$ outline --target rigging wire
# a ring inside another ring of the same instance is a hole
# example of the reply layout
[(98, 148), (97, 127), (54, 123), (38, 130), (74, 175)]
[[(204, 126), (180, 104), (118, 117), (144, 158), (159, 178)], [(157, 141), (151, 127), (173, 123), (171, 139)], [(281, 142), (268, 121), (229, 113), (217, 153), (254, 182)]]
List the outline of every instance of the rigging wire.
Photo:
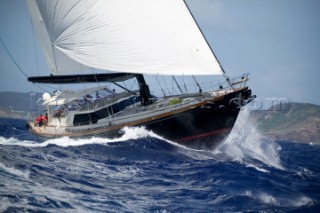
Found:
[(182, 90), (175, 77), (173, 75), (172, 77), (176, 85), (181, 93), (182, 94), (184, 94)]
[(177, 95), (179, 93), (177, 93), (175, 88), (174, 85), (174, 81), (172, 77), (171, 78), (171, 85), (172, 93), (173, 95)]
[(164, 85), (165, 85), (167, 90), (169, 94), (170, 97), (171, 95), (170, 90), (168, 86), (167, 85), (166, 81), (165, 80), (163, 75), (162, 78), (163, 83), (164, 81)]
[(158, 84), (164, 96), (165, 98), (166, 96), (166, 94), (159, 81), (158, 76), (158, 75), (155, 76), (157, 83), (158, 81)]
[[(10, 52), (1, 38), (0, 39), (0, 40), (8, 55), (16, 66), (21, 73), (27, 78), (29, 77), (22, 69), (13, 57), (11, 53)], [(50, 92), (49, 91), (34, 83), (35, 86), (42, 90), (46, 92)], [(45, 86), (50, 87), (50, 86), (45, 85)], [(51, 88), (53, 88), (52, 86)]]
[[(52, 47), (53, 55), (55, 66), (56, 74), (59, 75), (59, 72), (56, 59), (55, 51), (54, 44), (52, 44), (51, 47)], [(60, 92), (62, 89), (60, 88), (62, 88), (60, 84), (59, 83), (59, 88)]]
[[(102, 99), (102, 100), (104, 104), (104, 105), (108, 105), (107, 104), (105, 97), (100, 97), (100, 95), (98, 91), (96, 91), (96, 100), (97, 100), (99, 95), (100, 98), (98, 99)], [(96, 73), (94, 68), (91, 68), (93, 74), (96, 82), (99, 87), (100, 85), (100, 84), (96, 76)], [(108, 116), (112, 123), (112, 117), (109, 111), (109, 107), (105, 108), (107, 109)], [(91, 119), (91, 115), (90, 118), (90, 122), (92, 122)], [(96, 111), (95, 108), (94, 111)]]
[[(43, 88), (35, 83), (33, 83), (33, 85), (39, 88), (39, 89), (48, 93), (50, 93), (50, 91)], [(41, 85), (44, 86), (45, 86), (55, 90), (59, 90), (58, 89), (44, 84)]]
[(163, 76), (161, 76), (162, 78), (162, 80), (164, 83), (166, 90), (169, 94), (170, 97), (171, 95), (168, 85), (167, 87), (167, 85), (166, 81), (165, 81)]
[(182, 75), (182, 79), (184, 84), (184, 87), (186, 91), (187, 94), (188, 92), (184, 78), (184, 75)]
[[(51, 86), (41, 83), (37, 83), (40, 84), (43, 86), (50, 88), (54, 90), (58, 90), (58, 88), (56, 87)], [(34, 85), (38, 86), (35, 82)]]
[(10, 52), (7, 48), (2, 39), (0, 37), (0, 40), (7, 53), (16, 66), (23, 75), (28, 78), (29, 77), (21, 68), (17, 63), (13, 57)]
[(188, 5), (185, 0), (183, 0), (184, 3), (192, 18), (197, 27), (202, 35), (202, 36), (207, 44), (212, 53), (222, 72), (224, 77), (226, 78), (226, 80), (229, 84), (231, 88), (233, 88), (232, 83), (231, 83), (229, 78), (226, 73), (219, 60), (215, 54), (212, 48), (204, 34), (195, 18), (194, 17), (194, 16), (191, 11)]
[(199, 91), (199, 93), (202, 93), (202, 89), (200, 85), (197, 81), (195, 77), (194, 76), (193, 74), (192, 77), (198, 87)]
[(30, 19), (32, 28), (33, 41), (34, 45), (33, 47), (34, 47), (35, 58), (37, 69), (38, 76), (40, 75), (39, 72), (39, 66), (37, 54), (36, 42), (35, 39), (34, 26), (32, 20), (33, 19)]
[[(100, 85), (100, 84), (98, 80), (97, 79), (96, 74), (93, 68), (91, 68), (91, 70), (95, 79), (96, 82), (99, 87)], [(82, 66), (81, 65), (81, 67), (82, 67)]]

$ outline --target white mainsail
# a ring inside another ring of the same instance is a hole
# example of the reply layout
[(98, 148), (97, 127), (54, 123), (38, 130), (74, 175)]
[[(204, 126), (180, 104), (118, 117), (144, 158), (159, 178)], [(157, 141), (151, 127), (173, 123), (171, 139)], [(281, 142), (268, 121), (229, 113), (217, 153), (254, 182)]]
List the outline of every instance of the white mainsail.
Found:
[(202, 75), (223, 74), (220, 66), (191, 15), (183, 0), (27, 0), (30, 13), (38, 36), (46, 57), (50, 69), (53, 74), (77, 73), (90, 67), (109, 71), (169, 75)]

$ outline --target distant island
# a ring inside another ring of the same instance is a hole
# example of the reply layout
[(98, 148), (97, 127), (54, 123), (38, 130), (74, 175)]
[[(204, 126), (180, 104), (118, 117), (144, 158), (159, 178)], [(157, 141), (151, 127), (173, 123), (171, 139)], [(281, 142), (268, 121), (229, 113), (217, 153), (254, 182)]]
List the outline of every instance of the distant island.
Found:
[(30, 112), (34, 110), (35, 111), (37, 110), (37, 106), (35, 106), (38, 97), (42, 97), (40, 93), (27, 92), (29, 93), (9, 92), (0, 92), (0, 117), (12, 118), (27, 119), (29, 118)]
[(282, 106), (276, 105), (273, 109), (256, 111), (252, 111), (251, 114), (254, 120), (259, 131), (264, 135), (271, 139), (276, 140), (284, 140), (302, 142), (308, 143), (311, 142), (316, 143), (320, 143), (320, 106), (312, 104), (306, 103), (296, 103), (292, 102)]
[[(306, 103), (297, 103), (291, 102), (284, 106), (276, 106), (272, 109), (259, 110), (255, 111), (250, 111), (250, 114), (258, 129), (263, 135), (273, 140), (286, 140), (307, 143), (311, 142), (316, 143), (320, 143), (320, 106)], [(41, 97), (41, 93), (34, 93), (4, 92), (0, 92), (0, 117), (14, 118), (25, 119), (29, 119), (30, 112), (39, 110), (35, 103), (37, 99)]]
[(5, 108), (0, 108), (0, 119), (1, 117), (3, 118), (7, 118), (24, 119), (28, 119), (28, 114), (27, 114), (23, 112), (15, 112), (14, 110)]

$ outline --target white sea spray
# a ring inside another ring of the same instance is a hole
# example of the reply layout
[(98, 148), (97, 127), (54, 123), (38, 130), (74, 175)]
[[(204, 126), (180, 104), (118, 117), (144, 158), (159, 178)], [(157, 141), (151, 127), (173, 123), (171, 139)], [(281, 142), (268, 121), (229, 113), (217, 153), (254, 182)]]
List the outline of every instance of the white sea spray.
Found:
[(253, 166), (252, 162), (249, 162), (253, 159), (260, 161), (269, 166), (279, 169), (283, 170), (284, 168), (281, 163), (279, 152), (282, 148), (280, 146), (273, 142), (263, 139), (261, 135), (257, 130), (255, 125), (251, 119), (249, 110), (245, 108), (245, 109), (241, 111), (233, 128), (230, 134), (225, 141), (214, 150), (213, 151), (214, 154), (225, 157), (237, 162), (244, 163), (251, 167)]

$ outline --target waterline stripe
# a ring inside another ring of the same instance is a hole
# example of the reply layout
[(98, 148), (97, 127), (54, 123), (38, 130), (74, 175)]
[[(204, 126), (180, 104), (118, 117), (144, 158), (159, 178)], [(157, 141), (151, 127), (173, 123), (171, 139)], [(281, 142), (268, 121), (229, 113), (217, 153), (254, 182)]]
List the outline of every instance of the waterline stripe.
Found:
[(205, 137), (212, 135), (218, 135), (216, 134), (226, 133), (230, 131), (231, 131), (232, 128), (223, 128), (223, 129), (211, 131), (211, 132), (204, 133), (197, 135), (187, 137), (176, 140), (174, 141), (179, 142), (181, 142), (197, 139)]

